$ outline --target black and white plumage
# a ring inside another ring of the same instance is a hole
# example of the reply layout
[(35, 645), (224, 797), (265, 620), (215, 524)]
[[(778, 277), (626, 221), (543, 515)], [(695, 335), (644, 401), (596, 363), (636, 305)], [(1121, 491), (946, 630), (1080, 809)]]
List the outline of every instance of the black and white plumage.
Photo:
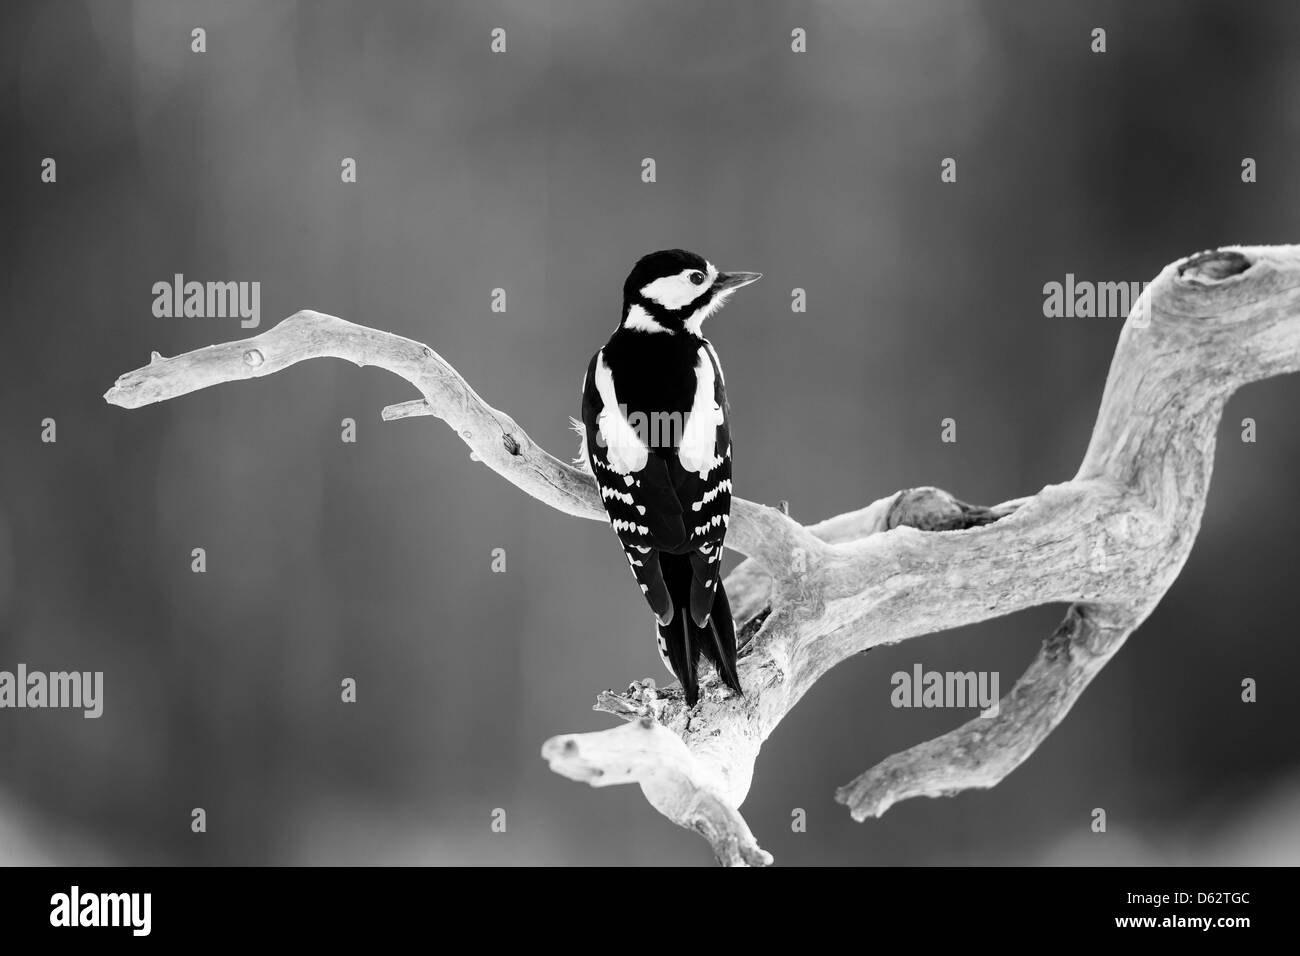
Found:
[(721, 273), (699, 255), (681, 250), (665, 250), (641, 258), (625, 281), (622, 318), (618, 329), (590, 361), (583, 384), (582, 417), (585, 456), (632, 571), (656, 619), (660, 656), (681, 683), (690, 707), (698, 700), (699, 655), (711, 661), (723, 682), (739, 693), (734, 625), (719, 569), (729, 518), (732, 488), (730, 420), (723, 373), (714, 348), (702, 334), (702, 321), (718, 310), (735, 290), (761, 277), (756, 272)]

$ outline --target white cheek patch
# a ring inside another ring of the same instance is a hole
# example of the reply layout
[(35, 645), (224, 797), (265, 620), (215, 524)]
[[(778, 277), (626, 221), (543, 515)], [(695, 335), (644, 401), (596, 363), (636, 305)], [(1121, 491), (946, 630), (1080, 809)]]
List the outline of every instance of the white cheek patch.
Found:
[(640, 290), (642, 296), (669, 310), (678, 310), (691, 303), (711, 287), (717, 276), (717, 269), (711, 264), (706, 263), (707, 268), (704, 282), (698, 285), (693, 284), (689, 277), (696, 269), (686, 269), (676, 275), (663, 277), (648, 284)]
[(626, 476), (625, 481), (629, 486), (633, 482), (629, 472), (639, 471), (646, 466), (649, 450), (623, 415), (616, 395), (612, 373), (605, 362), (602, 351), (599, 356), (595, 372), (595, 383), (601, 398), (603, 407), (597, 418), (598, 429), (603, 440), (610, 467), (615, 472)]
[(722, 292), (715, 296), (705, 305), (694, 313), (684, 323), (685, 328), (693, 334), (701, 337), (701, 329), (704, 321), (721, 309), (735, 290), (731, 289)]
[(723, 421), (722, 408), (715, 402), (715, 385), (713, 367), (705, 348), (701, 347), (697, 352), (696, 385), (692, 408), (684, 428), (678, 451), (679, 460), (684, 470), (697, 473), (705, 479), (714, 466), (717, 428)]

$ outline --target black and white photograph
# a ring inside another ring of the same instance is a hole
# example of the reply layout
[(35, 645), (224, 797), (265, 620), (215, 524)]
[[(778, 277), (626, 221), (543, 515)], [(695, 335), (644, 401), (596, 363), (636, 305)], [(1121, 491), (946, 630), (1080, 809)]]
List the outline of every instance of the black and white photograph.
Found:
[[(1300, 533), (1300, 3), (1283, 0), (9, 0), (0, 7), (4, 248), (0, 306), (0, 865), (32, 902), (0, 904), (6, 921), (89, 945), (148, 936), (193, 942), (202, 928), (162, 895), (188, 885), (235, 889), (296, 874), (360, 895), (431, 868), (886, 868), (919, 892), (944, 878), (997, 906), (996, 871), (1030, 894), (1067, 879), (1076, 928), (1157, 940), (1159, 927), (1235, 940), (1262, 926), (1251, 882), (1300, 862), (1300, 663), (1295, 585)], [(655, 874), (655, 911), (675, 934), (722, 932), (721, 898)], [(588, 883), (601, 900), (641, 883)]]

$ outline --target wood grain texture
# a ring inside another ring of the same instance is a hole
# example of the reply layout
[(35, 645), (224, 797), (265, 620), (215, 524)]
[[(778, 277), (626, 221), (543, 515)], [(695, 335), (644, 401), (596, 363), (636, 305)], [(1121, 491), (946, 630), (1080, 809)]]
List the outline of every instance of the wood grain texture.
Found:
[[(1032, 754), (1124, 641), (1152, 611), (1184, 565), (1199, 529), (1213, 464), (1215, 435), (1226, 399), (1244, 383), (1300, 370), (1300, 246), (1223, 248), (1168, 265), (1147, 288), (1120, 333), (1091, 441), (1074, 479), (990, 508), (968, 505), (935, 488), (898, 491), (861, 509), (804, 527), (778, 509), (735, 498), (728, 546), (749, 557), (726, 581), (744, 646), (739, 668), (746, 696), (734, 698), (710, 674), (695, 708), (687, 710), (679, 690), (641, 682), (599, 696), (595, 708), (630, 721), (609, 731), (553, 737), (542, 750), (555, 772), (599, 786), (638, 782), (650, 803), (669, 819), (704, 836), (725, 865), (770, 863), (740, 814), (762, 742), (829, 668), (863, 650), (1055, 602), (1069, 603), (1066, 618), (1001, 702), (997, 716), (976, 718), (946, 734), (885, 759), (836, 793), (857, 820), (879, 815), (900, 800), (994, 786)], [(119, 378), (105, 400), (130, 409), (218, 384), (263, 376), (310, 358), (334, 357), (386, 369), (414, 384), (423, 398), (384, 410), (388, 421), (431, 414), (446, 421), (484, 463), (531, 496), (569, 515), (604, 519), (591, 476), (541, 450), (509, 416), (489, 406), (448, 363), (423, 344), (314, 312), (299, 312), (258, 336), (152, 362)]]

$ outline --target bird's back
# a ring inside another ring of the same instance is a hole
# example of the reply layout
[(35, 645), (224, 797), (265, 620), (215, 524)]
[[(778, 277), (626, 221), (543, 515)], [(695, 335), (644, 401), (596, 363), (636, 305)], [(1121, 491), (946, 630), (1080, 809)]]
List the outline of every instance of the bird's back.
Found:
[(610, 522), (648, 605), (656, 613), (658, 646), (666, 664), (680, 680), (689, 706), (699, 699), (698, 660), (703, 654), (730, 689), (740, 693), (734, 623), (720, 573), (731, 502), (731, 443), (729, 413), (721, 367), (712, 346), (699, 334), (702, 322), (725, 302), (732, 291), (759, 278), (757, 273), (721, 273), (699, 256), (679, 250), (666, 250), (640, 259), (625, 283), (621, 326), (589, 363), (583, 387), (582, 416), (586, 458)]
[[(684, 420), (691, 410), (695, 394), (697, 353), (705, 340), (691, 334), (658, 335), (618, 329), (602, 350), (606, 364), (612, 373), (620, 403), (625, 406), (627, 416), (638, 412), (647, 416), (655, 414), (676, 414)], [(658, 451), (675, 453), (675, 442), (664, 443), (671, 446)]]

